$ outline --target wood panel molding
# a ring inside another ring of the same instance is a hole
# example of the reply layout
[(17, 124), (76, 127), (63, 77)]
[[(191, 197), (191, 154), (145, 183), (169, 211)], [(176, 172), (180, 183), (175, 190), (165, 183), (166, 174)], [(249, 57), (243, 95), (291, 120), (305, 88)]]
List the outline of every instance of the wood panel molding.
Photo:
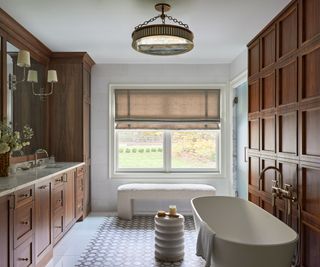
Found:
[[(249, 150), (248, 199), (280, 219), (285, 221), (285, 204), (283, 200), (277, 199), (275, 209), (271, 205), (271, 181), (276, 174), (272, 172), (266, 173), (260, 191), (258, 188), (257, 180), (261, 170), (268, 166), (277, 166), (282, 171), (285, 183), (291, 184), (295, 190), (302, 210), (300, 224), (298, 226), (298, 206), (293, 206), (293, 214), (289, 221), (289, 225), (298, 232), (301, 227), (300, 237), (301, 243), (301, 267), (320, 267), (320, 124), (320, 0), (294, 0), (270, 22), (248, 45), (248, 66), (249, 70), (258, 64), (260, 67), (258, 72), (249, 73), (249, 104), (248, 126), (249, 136)], [(253, 52), (258, 43), (260, 56)], [(275, 90), (273, 87), (275, 75)], [(258, 121), (260, 126), (257, 131)], [(275, 105), (272, 104), (275, 97)], [(259, 95), (257, 92), (259, 86)], [(259, 104), (257, 100), (259, 96)]]
[(0, 7), (0, 34), (5, 37), (5, 39), (21, 49), (24, 49), (30, 51), (32, 57), (38, 61), (44, 64), (48, 64), (50, 56), (52, 51), (31, 33), (15, 20), (8, 14), (2, 9)]

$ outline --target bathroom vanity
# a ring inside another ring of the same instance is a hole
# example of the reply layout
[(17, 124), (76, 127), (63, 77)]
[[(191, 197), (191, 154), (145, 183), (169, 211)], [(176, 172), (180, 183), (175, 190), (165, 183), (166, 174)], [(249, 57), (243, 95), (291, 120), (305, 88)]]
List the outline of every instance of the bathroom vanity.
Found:
[(85, 163), (76, 163), (68, 162), (66, 163), (58, 163), (54, 167), (34, 168), (27, 171), (21, 171), (14, 175), (0, 179), (0, 266), (44, 266), (52, 259), (53, 247), (78, 220), (82, 220), (83, 216), (84, 194), (84, 185)]
[[(83, 219), (90, 211), (90, 167), (91, 163), (90, 148), (90, 106), (91, 102), (90, 85), (91, 68), (95, 63), (86, 52), (56, 52), (52, 51), (4, 11), (0, 8), (0, 121), (5, 121), (12, 126), (14, 131), (20, 131), (24, 125), (28, 125), (34, 130), (34, 135), (29, 146), (24, 147), (22, 153), (13, 152), (9, 163), (13, 165), (36, 160), (34, 153), (42, 147), (60, 163), (50, 168), (35, 168), (25, 171), (19, 171), (16, 175), (7, 177), (0, 177), (0, 267), (45, 266), (52, 256), (52, 248), (77, 221)], [(25, 68), (18, 64), (18, 56), (21, 49), (30, 54), (30, 62)], [(47, 74), (49, 69), (54, 69), (57, 75), (54, 86), (49, 87)], [(49, 92), (53, 87), (53, 92), (44, 97), (34, 94), (34, 87), (36, 92)], [(37, 74), (29, 78), (29, 71)]]

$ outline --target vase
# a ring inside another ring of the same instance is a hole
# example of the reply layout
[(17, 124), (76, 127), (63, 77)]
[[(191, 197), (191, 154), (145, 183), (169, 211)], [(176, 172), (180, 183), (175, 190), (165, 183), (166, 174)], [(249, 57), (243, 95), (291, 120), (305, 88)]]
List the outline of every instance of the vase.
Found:
[(10, 152), (6, 152), (8, 153), (0, 154), (0, 177), (5, 177), (9, 175), (10, 156)]

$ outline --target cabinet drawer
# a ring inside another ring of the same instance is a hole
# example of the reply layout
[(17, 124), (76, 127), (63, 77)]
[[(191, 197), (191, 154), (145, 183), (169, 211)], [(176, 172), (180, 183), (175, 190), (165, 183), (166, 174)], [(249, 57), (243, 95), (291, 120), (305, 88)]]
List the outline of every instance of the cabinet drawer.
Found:
[(30, 203), (22, 207), (18, 208), (14, 210), (14, 245), (15, 249), (18, 246), (31, 236), (32, 236), (33, 232), (33, 202)]
[(55, 211), (59, 209), (64, 207), (64, 187), (62, 186), (55, 189), (52, 194), (52, 207), (53, 211)]
[(34, 197), (34, 186), (30, 186), (25, 188), (24, 188), (15, 192), (15, 208), (21, 207), (22, 206), (33, 201)]
[(83, 165), (77, 168), (77, 176), (79, 176), (84, 175), (85, 171), (85, 165)]
[(60, 175), (59, 175), (55, 177), (54, 177), (52, 182), (53, 188), (56, 188), (62, 185), (63, 185), (63, 184), (65, 180), (65, 175), (67, 174), (62, 174)]
[(64, 212), (62, 209), (61, 211), (55, 212), (53, 216), (53, 235), (54, 241), (56, 241), (58, 240), (61, 235), (62, 237), (63, 232), (64, 218)]
[(14, 267), (26, 267), (35, 266), (34, 261), (34, 256), (33, 258), (34, 252), (34, 247), (33, 238), (31, 237), (28, 239), (22, 244), (14, 250)]

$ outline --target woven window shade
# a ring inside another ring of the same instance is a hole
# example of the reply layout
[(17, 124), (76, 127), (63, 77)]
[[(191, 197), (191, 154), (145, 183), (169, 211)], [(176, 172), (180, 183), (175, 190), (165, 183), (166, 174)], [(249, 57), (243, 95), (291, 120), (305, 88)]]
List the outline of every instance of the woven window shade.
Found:
[(218, 129), (220, 124), (220, 90), (215, 89), (179, 90), (164, 90), (160, 89), (148, 90), (140, 90), (136, 89), (132, 90), (118, 89), (115, 92), (115, 120), (117, 129)]

